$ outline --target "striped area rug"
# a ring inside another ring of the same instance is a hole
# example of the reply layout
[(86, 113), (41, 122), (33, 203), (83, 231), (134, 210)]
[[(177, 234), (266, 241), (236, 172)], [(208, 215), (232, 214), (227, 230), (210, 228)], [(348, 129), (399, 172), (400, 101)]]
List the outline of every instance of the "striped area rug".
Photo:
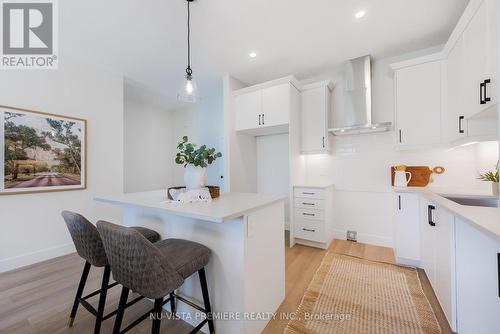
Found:
[(409, 268), (383, 263), (374, 262), (344, 255), (328, 252), (310, 284), (295, 315), (295, 319), (290, 321), (285, 330), (286, 334), (340, 334), (344, 333), (367, 334), (427, 334), (442, 333), (431, 306), (424, 293), (416, 269)]

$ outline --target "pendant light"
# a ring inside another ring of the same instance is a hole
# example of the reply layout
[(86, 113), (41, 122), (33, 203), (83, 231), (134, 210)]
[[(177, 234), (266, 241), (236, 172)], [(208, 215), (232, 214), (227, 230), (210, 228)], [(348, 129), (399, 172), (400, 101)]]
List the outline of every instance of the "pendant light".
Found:
[(178, 95), (178, 99), (185, 102), (193, 103), (197, 102), (199, 98), (199, 94), (198, 90), (197, 85), (193, 77), (193, 72), (191, 68), (191, 61), (190, 38), (190, 3), (195, 0), (186, 0), (187, 4), (187, 67), (185, 71), (185, 79), (182, 84), (181, 89)]

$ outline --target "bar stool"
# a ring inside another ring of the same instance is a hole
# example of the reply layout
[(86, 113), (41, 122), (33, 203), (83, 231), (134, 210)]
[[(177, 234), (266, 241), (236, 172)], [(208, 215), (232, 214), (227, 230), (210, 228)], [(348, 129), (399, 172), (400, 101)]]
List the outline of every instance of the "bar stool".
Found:
[[(101, 322), (115, 315), (118, 311), (117, 309), (104, 317), (104, 309), (108, 289), (116, 286), (118, 282), (109, 284), (110, 274), (110, 268), (101, 238), (95, 226), (80, 214), (68, 211), (63, 211), (62, 215), (73, 240), (78, 255), (86, 261), (84, 267), (72, 308), (68, 323), (68, 327), (72, 327), (78, 308), (80, 304), (92, 314), (96, 317), (94, 332), (96, 334), (100, 332)], [(104, 267), (104, 272), (102, 280), (101, 289), (95, 291), (83, 297), (82, 296), (90, 269), (92, 265), (96, 267)], [(155, 231), (141, 227), (134, 227), (132, 228), (151, 242), (155, 242), (160, 239), (160, 235)], [(86, 301), (88, 299), (99, 294), (100, 296), (97, 310)], [(143, 298), (138, 297), (127, 304), (126, 307), (131, 306)]]
[[(207, 322), (211, 333), (215, 333), (204, 267), (208, 264), (211, 253), (210, 249), (198, 243), (179, 239), (166, 239), (153, 244), (135, 230), (99, 220), (97, 227), (102, 239), (114, 277), (123, 287), (117, 314), (114, 325), (113, 334), (122, 334), (134, 327), (153, 313), (152, 334), (160, 334), (161, 316), (163, 305), (170, 301), (171, 311), (175, 316), (175, 300), (177, 299), (204, 313), (207, 317), (189, 333), (197, 333)], [(132, 290), (140, 295), (150, 299), (154, 299), (154, 307), (121, 331), (121, 326), (129, 290)], [(184, 280), (198, 271), (204, 303), (204, 308), (193, 303), (177, 295), (174, 291), (182, 285)]]

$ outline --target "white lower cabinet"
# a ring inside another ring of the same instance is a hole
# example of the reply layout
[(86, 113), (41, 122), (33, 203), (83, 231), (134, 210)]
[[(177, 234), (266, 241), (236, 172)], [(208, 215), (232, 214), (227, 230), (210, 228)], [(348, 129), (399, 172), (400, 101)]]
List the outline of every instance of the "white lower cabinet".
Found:
[(425, 271), (452, 330), (456, 331), (456, 306), (455, 283), (455, 259), (454, 216), (448, 211), (424, 199), (421, 199), (420, 212), (420, 235), (421, 259), (422, 267)]
[(414, 236), (420, 235), (419, 216), (419, 194), (404, 193), (396, 194), (395, 235), (395, 253), (397, 263), (404, 265), (410, 265), (419, 266), (420, 262), (420, 238)]
[(329, 187), (294, 187), (293, 233), (296, 243), (326, 249), (331, 242), (333, 235), (333, 217), (332, 213), (333, 197), (333, 189), (330, 185)]
[(500, 334), (500, 316), (499, 263), (500, 243), (471, 225), (456, 218), (456, 282), (457, 304), (457, 332), (461, 334)]

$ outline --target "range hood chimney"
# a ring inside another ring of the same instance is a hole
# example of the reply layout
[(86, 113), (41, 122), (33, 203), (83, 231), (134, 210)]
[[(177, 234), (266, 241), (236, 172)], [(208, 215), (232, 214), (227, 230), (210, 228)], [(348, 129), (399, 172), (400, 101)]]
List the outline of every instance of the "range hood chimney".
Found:
[(345, 82), (344, 105), (343, 118), (336, 128), (329, 129), (330, 132), (337, 136), (390, 131), (392, 122), (378, 123), (376, 124), (372, 123), (372, 107), (371, 84), (371, 56), (365, 56), (348, 61), (345, 70)]

